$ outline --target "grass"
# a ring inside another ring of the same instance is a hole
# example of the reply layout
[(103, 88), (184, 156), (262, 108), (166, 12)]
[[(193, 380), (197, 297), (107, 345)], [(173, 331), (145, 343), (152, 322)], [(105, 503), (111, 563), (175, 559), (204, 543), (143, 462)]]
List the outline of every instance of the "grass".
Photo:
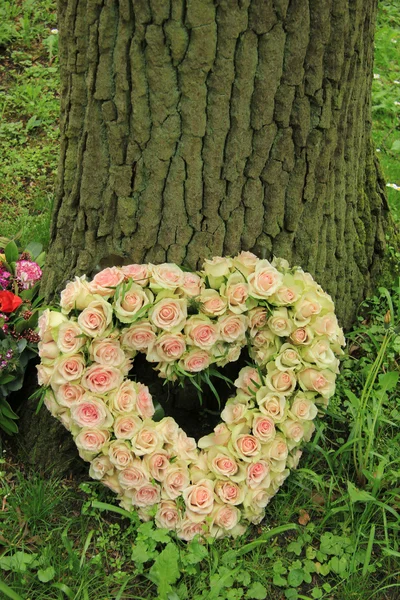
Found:
[(22, 246), (33, 240), (48, 245), (50, 214), (54, 191), (55, 174), (57, 165), (58, 125), (59, 102), (58, 98), (59, 78), (56, 56), (58, 37), (55, 29), (57, 20), (54, 0), (25, 0), (21, 3), (12, 0), (0, 2), (0, 157), (0, 178), (2, 185), (0, 200), (0, 215), (2, 234), (11, 237), (20, 234)]

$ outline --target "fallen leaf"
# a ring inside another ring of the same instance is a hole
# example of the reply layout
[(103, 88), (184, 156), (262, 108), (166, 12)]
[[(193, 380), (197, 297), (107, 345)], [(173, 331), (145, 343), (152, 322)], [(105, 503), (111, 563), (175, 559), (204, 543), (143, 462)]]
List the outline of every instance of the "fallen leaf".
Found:
[(300, 511), (300, 515), (298, 519), (299, 524), (305, 526), (308, 524), (311, 519), (310, 515), (309, 514), (306, 510), (302, 509)]

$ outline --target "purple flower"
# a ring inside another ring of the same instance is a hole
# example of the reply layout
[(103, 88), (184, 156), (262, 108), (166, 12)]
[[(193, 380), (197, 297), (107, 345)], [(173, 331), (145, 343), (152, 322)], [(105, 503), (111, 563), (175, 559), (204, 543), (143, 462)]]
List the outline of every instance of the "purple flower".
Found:
[(20, 260), (16, 262), (16, 275), (22, 285), (23, 289), (28, 289), (34, 286), (36, 282), (40, 280), (42, 275), (42, 271), (38, 264), (32, 261), (24, 260)]
[(6, 290), (5, 289), (7, 288), (9, 281), (8, 281), (11, 275), (7, 270), (0, 266), (0, 289)]

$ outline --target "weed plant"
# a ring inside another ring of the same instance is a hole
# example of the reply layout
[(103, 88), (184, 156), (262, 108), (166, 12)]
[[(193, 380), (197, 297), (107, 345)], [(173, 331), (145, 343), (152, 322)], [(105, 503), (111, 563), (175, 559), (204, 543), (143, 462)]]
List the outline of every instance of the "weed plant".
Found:
[(76, 600), (143, 599), (180, 600), (299, 599), (354, 600), (395, 599), (400, 597), (400, 412), (398, 400), (400, 333), (400, 286), (398, 282), (391, 291), (381, 288), (377, 295), (362, 305), (358, 324), (350, 334), (335, 395), (311, 442), (306, 447), (299, 467), (267, 507), (267, 517), (261, 524), (236, 540), (195, 540), (187, 545), (166, 530), (155, 529), (152, 523), (141, 523), (135, 515), (116, 506), (113, 495), (96, 482), (78, 484), (71, 481), (60, 481), (47, 474), (27, 473), (18, 465), (5, 464), (1, 479), (3, 504), (0, 514), (0, 569), (5, 579), (0, 585), (1, 597), (17, 600), (72, 599)]

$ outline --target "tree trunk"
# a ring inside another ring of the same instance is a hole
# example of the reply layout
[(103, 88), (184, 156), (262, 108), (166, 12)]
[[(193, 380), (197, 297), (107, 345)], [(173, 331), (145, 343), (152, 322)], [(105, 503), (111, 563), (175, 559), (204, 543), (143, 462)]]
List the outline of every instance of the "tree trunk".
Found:
[(208, 257), (251, 250), (264, 257), (281, 256), (309, 271), (334, 298), (341, 323), (347, 327), (354, 318), (357, 306), (376, 281), (385, 253), (385, 235), (393, 228), (371, 139), (371, 89), (376, 0), (59, 0), (61, 91), (61, 149), (58, 192), (55, 203), (50, 246), (43, 287), (48, 298), (75, 274), (93, 273), (98, 267), (134, 262), (175, 262), (195, 269)]
[(342, 324), (350, 325), (359, 302), (374, 283), (385, 249), (385, 232), (391, 223), (371, 140), (370, 104), (376, 0), (89, 0), (59, 0), (60, 60), (62, 85), (61, 148), (59, 179), (44, 288), (49, 296), (75, 274), (92, 273), (96, 267), (125, 262), (175, 262), (195, 269), (207, 256), (232, 254), (247, 248), (268, 258), (276, 254), (310, 271), (334, 298)]

